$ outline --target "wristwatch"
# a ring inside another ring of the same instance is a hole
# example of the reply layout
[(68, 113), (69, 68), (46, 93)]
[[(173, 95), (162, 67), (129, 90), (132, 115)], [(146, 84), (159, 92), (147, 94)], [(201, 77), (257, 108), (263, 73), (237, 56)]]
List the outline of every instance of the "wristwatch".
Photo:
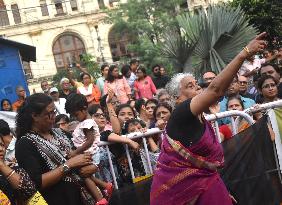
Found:
[(66, 164), (63, 164), (62, 167), (62, 171), (65, 175), (66, 174), (70, 171), (70, 167)]

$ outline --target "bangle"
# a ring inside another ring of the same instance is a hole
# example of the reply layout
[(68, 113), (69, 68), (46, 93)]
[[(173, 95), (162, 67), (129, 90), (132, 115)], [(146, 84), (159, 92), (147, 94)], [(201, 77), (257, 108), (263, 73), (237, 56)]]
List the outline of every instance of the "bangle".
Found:
[(15, 170), (14, 170), (10, 172), (6, 179), (9, 180), (11, 177), (15, 172)]
[(242, 48), (244, 49), (242, 50), (245, 50), (250, 56), (251, 53), (247, 46)]

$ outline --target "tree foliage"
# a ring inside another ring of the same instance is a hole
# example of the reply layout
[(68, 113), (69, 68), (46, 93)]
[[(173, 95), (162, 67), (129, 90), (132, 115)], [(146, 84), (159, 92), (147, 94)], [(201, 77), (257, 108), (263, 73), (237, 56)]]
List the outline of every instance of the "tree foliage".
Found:
[(171, 59), (177, 69), (178, 72), (191, 72), (198, 74), (206, 70), (213, 70), (216, 72), (220, 72), (242, 49), (256, 34), (256, 30), (250, 25), (243, 11), (239, 7), (235, 9), (227, 5), (216, 5), (207, 7), (207, 10), (202, 9), (195, 13), (188, 13), (177, 16), (177, 25), (169, 29), (164, 36), (164, 40), (160, 45), (160, 49), (163, 55)]
[(265, 31), (269, 33), (269, 40), (271, 40), (275, 37), (279, 37), (281, 41), (282, 35), (282, 1), (280, 0), (234, 0), (231, 3), (232, 7), (236, 7), (240, 6), (245, 12), (248, 16), (251, 24), (255, 25), (255, 27), (259, 29), (260, 33)]
[(182, 13), (184, 13), (187, 8), (183, 9), (181, 8), (181, 4), (188, 1), (182, 0), (148, 0), (144, 1), (136, 0), (128, 0), (127, 3), (122, 3), (118, 5), (115, 9), (108, 10), (108, 17), (106, 21), (114, 24), (115, 31), (116, 35), (120, 35), (125, 29), (133, 39), (133, 43), (129, 46), (129, 50), (137, 55), (140, 60), (147, 66), (151, 66), (157, 63), (163, 64), (167, 67), (169, 65), (169, 61), (161, 56), (159, 51), (157, 48), (160, 43), (161, 44), (163, 31), (177, 24), (176, 16)]

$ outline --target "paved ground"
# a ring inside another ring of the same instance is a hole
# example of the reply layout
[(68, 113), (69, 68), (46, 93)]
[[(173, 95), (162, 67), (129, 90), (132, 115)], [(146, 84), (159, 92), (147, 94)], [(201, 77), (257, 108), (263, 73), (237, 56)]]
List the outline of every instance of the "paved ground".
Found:
[(153, 179), (148, 179), (127, 187), (126, 187), (114, 192), (112, 197), (110, 201), (110, 205), (149, 205), (150, 203), (150, 197), (149, 199), (150, 193), (150, 188), (152, 180)]

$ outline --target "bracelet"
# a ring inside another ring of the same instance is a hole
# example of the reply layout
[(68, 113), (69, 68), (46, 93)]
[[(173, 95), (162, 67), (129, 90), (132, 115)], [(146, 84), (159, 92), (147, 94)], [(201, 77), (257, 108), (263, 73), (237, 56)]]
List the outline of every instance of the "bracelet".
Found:
[(14, 170), (10, 172), (6, 179), (9, 180), (11, 177), (15, 172), (15, 170)]
[(251, 53), (247, 46), (242, 48), (244, 49), (242, 50), (245, 50), (250, 56)]

